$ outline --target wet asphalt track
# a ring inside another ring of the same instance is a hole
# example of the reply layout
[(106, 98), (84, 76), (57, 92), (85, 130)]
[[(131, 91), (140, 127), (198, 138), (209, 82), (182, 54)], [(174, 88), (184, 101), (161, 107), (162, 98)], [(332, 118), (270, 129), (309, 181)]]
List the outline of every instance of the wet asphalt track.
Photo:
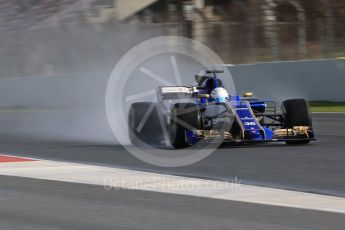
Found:
[(21, 178), (0, 176), (0, 230), (62, 230), (71, 229), (75, 230), (114, 229), (124, 229), (129, 230), (142, 229), (153, 230), (170, 229), (179, 230), (183, 229), (192, 230), (209, 229), (220, 230), (228, 229), (235, 230), (246, 230), (250, 229), (261, 230), (343, 230), (345, 223), (344, 214), (331, 213), (246, 203), (175, 195), (151, 192), (135, 191), (108, 191), (101, 187), (88, 185)]
[[(338, 214), (270, 206), (183, 196), (137, 191), (107, 191), (101, 187), (86, 185), (2, 176), (0, 176), (0, 229), (266, 229), (343, 229), (345, 225), (344, 215)], [(319, 193), (345, 197), (345, 150), (345, 114), (314, 114), (314, 123), (319, 141), (306, 146), (286, 146), (282, 144), (272, 144), (250, 147), (221, 148), (207, 158), (193, 165), (180, 168), (159, 168), (143, 163), (132, 156), (119, 146), (92, 145), (85, 143), (43, 143), (2, 137), (0, 145), (0, 152), (24, 156), (101, 165), (113, 166), (165, 173), (222, 180), (238, 178), (242, 183)]]
[(166, 168), (156, 167), (142, 162), (134, 157), (120, 146), (99, 145), (84, 143), (51, 143), (23, 140), (19, 140), (2, 138), (0, 145), (0, 153), (10, 153), (22, 156), (99, 165), (113, 166), (164, 173), (219, 180), (232, 180), (236, 178), (244, 183), (249, 184), (318, 193), (345, 197), (345, 182), (344, 178), (345, 172), (345, 114), (313, 114), (313, 119), (318, 141), (304, 146), (288, 146), (282, 143), (267, 144), (252, 146), (221, 148), (204, 160), (189, 166), (176, 168)]

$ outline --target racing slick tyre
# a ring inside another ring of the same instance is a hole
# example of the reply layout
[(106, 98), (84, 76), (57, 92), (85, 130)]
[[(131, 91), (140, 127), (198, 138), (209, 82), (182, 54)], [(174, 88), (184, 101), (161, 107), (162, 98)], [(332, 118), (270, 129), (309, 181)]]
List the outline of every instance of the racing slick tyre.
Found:
[(162, 138), (162, 130), (160, 125), (157, 107), (156, 103), (146, 102), (138, 102), (132, 104), (130, 108), (128, 118), (129, 136), (130, 140), (133, 145), (139, 146), (143, 144), (152, 145), (160, 145)]
[(188, 147), (186, 139), (186, 130), (197, 129), (202, 129), (202, 118), (201, 113), (197, 105), (190, 103), (178, 103), (174, 105), (174, 106), (171, 112), (170, 133), (170, 137), (171, 145), (175, 148), (184, 148)]
[[(302, 99), (291, 99), (283, 102), (282, 105), (284, 120), (283, 124), (283, 128), (292, 128), (295, 126), (312, 126), (312, 120), (310, 111), (309, 106), (306, 100)], [(294, 141), (296, 140), (292, 141), (286, 141), (287, 144), (307, 144), (311, 141), (309, 140), (300, 140)]]

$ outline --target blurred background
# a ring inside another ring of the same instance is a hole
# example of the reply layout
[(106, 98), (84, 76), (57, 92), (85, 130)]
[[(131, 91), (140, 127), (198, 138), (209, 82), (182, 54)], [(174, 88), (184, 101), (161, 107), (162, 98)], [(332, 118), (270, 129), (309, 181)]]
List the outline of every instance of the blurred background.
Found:
[(171, 35), (184, 36), (201, 42), (212, 49), (227, 63), (235, 64), (284, 60), (296, 60), (334, 58), (345, 56), (345, 0), (315, 0), (311, 1), (293, 0), (0, 0), (0, 78), (52, 75), (98, 72), (109, 72), (120, 57), (134, 45), (143, 40), (161, 35)]
[[(290, 98), (305, 98), (311, 101), (345, 101), (344, 87), (345, 79), (345, 0), (315, 0), (311, 1), (293, 0), (45, 0), (0, 0), (0, 138), (19, 137), (55, 140), (77, 140), (113, 143), (114, 138), (109, 128), (105, 111), (105, 95), (108, 79), (117, 61), (127, 52), (137, 44), (148, 39), (163, 35), (182, 36), (199, 41), (213, 50), (223, 59), (224, 63), (234, 64), (229, 67), (239, 94), (252, 90), (256, 96), (281, 101)], [(180, 74), (186, 79), (193, 79), (196, 72), (193, 68), (185, 68), (186, 72)], [(151, 85), (145, 78), (135, 77), (136, 86)], [(163, 75), (168, 68), (155, 62), (155, 70)], [(184, 63), (178, 61), (180, 69)]]

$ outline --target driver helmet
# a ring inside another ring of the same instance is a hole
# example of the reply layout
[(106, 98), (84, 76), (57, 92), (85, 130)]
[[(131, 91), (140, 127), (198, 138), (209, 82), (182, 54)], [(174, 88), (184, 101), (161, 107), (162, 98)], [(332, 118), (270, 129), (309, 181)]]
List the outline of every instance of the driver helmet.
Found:
[(229, 100), (229, 96), (227, 92), (224, 88), (220, 87), (218, 87), (213, 90), (212, 91), (210, 95), (211, 99), (216, 102), (225, 102)]

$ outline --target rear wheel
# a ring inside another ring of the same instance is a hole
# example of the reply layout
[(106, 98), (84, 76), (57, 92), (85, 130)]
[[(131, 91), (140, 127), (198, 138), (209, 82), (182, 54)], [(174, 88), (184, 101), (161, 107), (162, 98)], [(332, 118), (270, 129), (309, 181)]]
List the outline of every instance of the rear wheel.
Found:
[(190, 103), (179, 103), (175, 104), (171, 112), (170, 135), (170, 139), (171, 143), (174, 148), (186, 148), (188, 145), (186, 139), (186, 131), (194, 129), (202, 129), (202, 119), (200, 111), (197, 105)]
[[(283, 110), (284, 119), (283, 128), (292, 128), (295, 126), (312, 126), (312, 120), (310, 111), (309, 106), (306, 100), (302, 99), (291, 99), (283, 102), (282, 106)], [(287, 144), (306, 144), (310, 142), (310, 140), (299, 140), (295, 141), (286, 141)]]
[(152, 145), (156, 145), (160, 144), (162, 137), (162, 130), (160, 125), (156, 103), (144, 102), (138, 102), (132, 104), (130, 108), (128, 117), (129, 135), (130, 140), (132, 144), (138, 146), (144, 144)]

